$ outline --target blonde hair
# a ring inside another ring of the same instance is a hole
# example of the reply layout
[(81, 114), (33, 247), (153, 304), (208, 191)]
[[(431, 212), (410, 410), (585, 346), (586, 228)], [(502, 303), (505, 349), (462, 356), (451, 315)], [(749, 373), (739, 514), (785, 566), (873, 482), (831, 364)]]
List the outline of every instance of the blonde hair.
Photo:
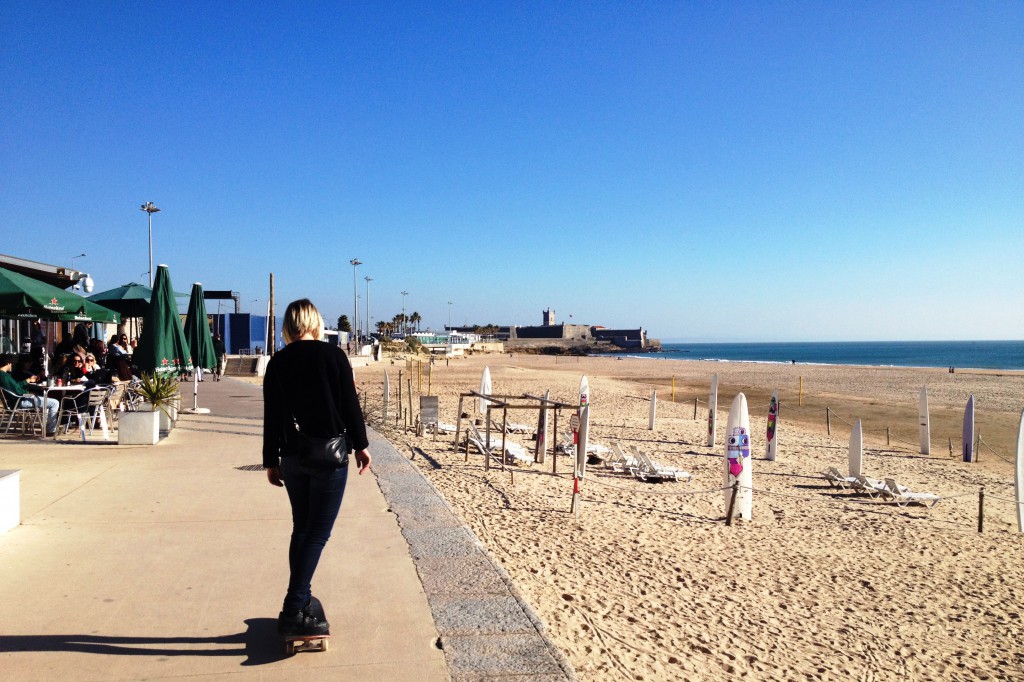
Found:
[(324, 327), (323, 318), (313, 303), (307, 299), (300, 299), (290, 303), (285, 311), (282, 326), (282, 334), (286, 343), (290, 343), (306, 334), (311, 334), (315, 340), (322, 340)]

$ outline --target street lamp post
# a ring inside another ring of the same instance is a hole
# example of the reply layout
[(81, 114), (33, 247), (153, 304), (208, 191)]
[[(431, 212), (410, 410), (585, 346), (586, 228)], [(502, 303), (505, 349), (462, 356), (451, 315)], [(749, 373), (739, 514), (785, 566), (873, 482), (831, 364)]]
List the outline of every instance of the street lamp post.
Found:
[(403, 298), (402, 311), (402, 333), (404, 338), (406, 331), (406, 319), (405, 315), (406, 309), (406, 297), (409, 292), (404, 290), (400, 292)]
[(155, 206), (152, 202), (148, 202), (141, 205), (140, 210), (148, 213), (149, 235), (149, 279), (150, 289), (153, 285), (153, 259), (152, 236), (152, 214), (161, 210)]
[[(81, 254), (71, 257), (71, 268), (77, 275), (77, 271), (75, 268), (75, 260), (78, 258), (85, 257), (88, 255), (85, 253), (79, 253)], [(80, 286), (80, 280), (74, 284), (73, 288), (77, 290)]]
[(448, 328), (450, 333), (452, 329), (451, 320), (451, 307), (453, 303), (452, 301), (448, 301)]
[(358, 320), (358, 302), (357, 279), (357, 266), (363, 263), (357, 259), (359, 258), (352, 258), (349, 263), (353, 266), (353, 287), (354, 313), (352, 327), (354, 339), (357, 346), (359, 333)]
[(368, 338), (369, 340), (371, 331), (370, 324), (370, 305), (369, 284), (372, 280), (372, 278), (366, 275), (364, 278), (366, 282), (366, 319), (365, 323), (367, 340)]

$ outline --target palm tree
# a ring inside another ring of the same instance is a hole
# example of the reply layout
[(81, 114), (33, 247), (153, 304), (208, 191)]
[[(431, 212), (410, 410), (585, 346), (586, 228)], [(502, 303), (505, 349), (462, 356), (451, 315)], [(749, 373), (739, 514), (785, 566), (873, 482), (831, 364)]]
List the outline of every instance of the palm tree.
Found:
[(422, 319), (419, 313), (414, 311), (409, 318), (409, 322), (413, 324), (416, 331), (419, 331), (419, 324)]
[(343, 314), (338, 318), (337, 327), (339, 331), (351, 332), (352, 330), (351, 325), (347, 316)]

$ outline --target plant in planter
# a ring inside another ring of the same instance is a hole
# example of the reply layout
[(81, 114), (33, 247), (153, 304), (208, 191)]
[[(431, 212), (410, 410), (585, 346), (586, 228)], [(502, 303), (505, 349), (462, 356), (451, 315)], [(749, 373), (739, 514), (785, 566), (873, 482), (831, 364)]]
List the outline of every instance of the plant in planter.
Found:
[(160, 410), (170, 421), (176, 419), (180, 401), (179, 383), (176, 377), (158, 374), (150, 375), (145, 373), (140, 377), (141, 382), (137, 389), (138, 393), (151, 405), (151, 411)]

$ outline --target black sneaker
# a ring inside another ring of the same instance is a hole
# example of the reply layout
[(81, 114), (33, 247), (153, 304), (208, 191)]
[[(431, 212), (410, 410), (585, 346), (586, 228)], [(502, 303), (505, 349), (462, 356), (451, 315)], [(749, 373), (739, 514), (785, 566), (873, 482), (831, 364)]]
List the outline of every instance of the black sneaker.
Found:
[(313, 628), (314, 632), (311, 634), (329, 634), (329, 624), (326, 618), (321, 602), (315, 597), (311, 595), (309, 602), (302, 612), (307, 617), (308, 621), (307, 626)]

